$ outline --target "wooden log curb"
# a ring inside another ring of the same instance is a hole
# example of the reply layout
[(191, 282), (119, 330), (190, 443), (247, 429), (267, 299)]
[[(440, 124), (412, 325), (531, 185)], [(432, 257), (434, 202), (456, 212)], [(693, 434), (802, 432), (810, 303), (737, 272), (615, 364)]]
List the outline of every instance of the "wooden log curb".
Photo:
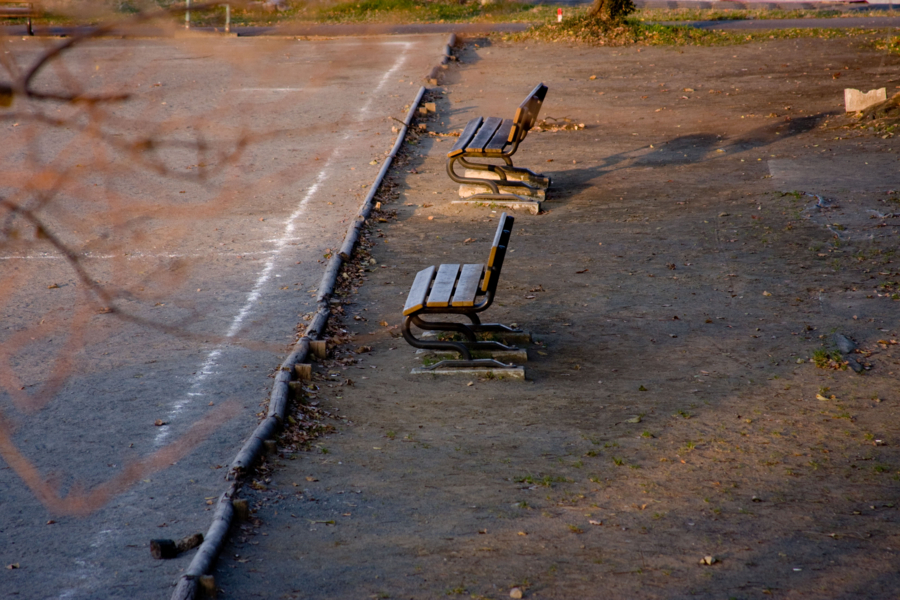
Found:
[[(236, 512), (244, 518), (247, 511), (247, 502), (236, 498), (244, 476), (262, 452), (266, 441), (274, 437), (284, 418), (294, 377), (309, 372), (304, 368), (295, 368), (306, 362), (310, 353), (319, 354), (324, 352), (324, 342), (317, 338), (324, 332), (330, 313), (330, 302), (342, 263), (349, 261), (358, 240), (360, 233), (374, 206), (374, 198), (402, 144), (427, 88), (420, 87), (390, 153), (386, 158), (357, 215), (349, 227), (340, 251), (332, 256), (320, 282), (316, 300), (318, 308), (309, 326), (279, 369), (274, 382), (267, 415), (246, 441), (232, 463), (225, 478), (232, 482), (218, 500), (212, 523), (191, 563), (177, 581), (171, 600), (193, 600), (198, 594), (215, 595), (215, 580), (209, 573), (225, 541)], [(456, 36), (451, 34), (447, 47), (455, 46)]]

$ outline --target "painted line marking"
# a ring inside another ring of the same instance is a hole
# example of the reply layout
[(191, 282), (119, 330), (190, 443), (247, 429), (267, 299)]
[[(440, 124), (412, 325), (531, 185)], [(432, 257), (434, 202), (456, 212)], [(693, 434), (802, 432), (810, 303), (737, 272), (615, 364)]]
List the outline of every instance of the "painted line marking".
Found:
[[(276, 248), (269, 252), (270, 256), (257, 278), (256, 283), (229, 328), (226, 337), (232, 337), (237, 334), (260, 296), (264, 285), (269, 281), (277, 259), (282, 251), (294, 240), (298, 222), (305, 212), (311, 199), (325, 181), (333, 163), (341, 156), (341, 150), (336, 146), (318, 174), (314, 182), (285, 223), (284, 231), (281, 237), (275, 239)], [(97, 560), (89, 566), (86, 562), (95, 557), (106, 535), (119, 533), (108, 529), (100, 532), (94, 536), (91, 546), (95, 550), (89, 557), (74, 560), (78, 568), (69, 576), (78, 580), (76, 584), (60, 593), (59, 598), (73, 598), (80, 593), (88, 594), (101, 587), (100, 576), (104, 569)], [(209, 374), (213, 374), (218, 360), (227, 345), (221, 344), (210, 352), (184, 397), (173, 404), (166, 420), (170, 422), (180, 414), (191, 399), (203, 395), (203, 391), (199, 389)], [(411, 42), (388, 42), (392, 44), (404, 44), (404, 49), (391, 69), (385, 73), (375, 90), (376, 93), (382, 90), (388, 81), (406, 61), (406, 55), (411, 46), (416, 45)], [(155, 446), (159, 446), (169, 434), (169, 425), (160, 428), (154, 441)], [(371, 94), (360, 113), (358, 121), (363, 121), (371, 106), (375, 94)], [(353, 134), (344, 135), (345, 141)], [(133, 490), (129, 494), (135, 494)]]

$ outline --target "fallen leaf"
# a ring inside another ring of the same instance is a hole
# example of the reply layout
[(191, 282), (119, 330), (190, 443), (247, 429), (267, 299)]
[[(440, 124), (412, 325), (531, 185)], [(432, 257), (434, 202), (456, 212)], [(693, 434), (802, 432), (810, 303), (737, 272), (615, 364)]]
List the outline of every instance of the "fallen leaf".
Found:
[(603, 524), (602, 521), (593, 520), (589, 520), (589, 524), (597, 526), (601, 526)]
[(626, 423), (636, 424), (641, 422), (641, 420), (642, 420), (640, 416), (636, 416), (623, 421)]
[(478, 241), (474, 238), (466, 238), (463, 243), (466, 244), (473, 243), (471, 242)]
[(59, 289), (60, 286), (58, 284), (55, 283), (51, 285), (46, 289)]

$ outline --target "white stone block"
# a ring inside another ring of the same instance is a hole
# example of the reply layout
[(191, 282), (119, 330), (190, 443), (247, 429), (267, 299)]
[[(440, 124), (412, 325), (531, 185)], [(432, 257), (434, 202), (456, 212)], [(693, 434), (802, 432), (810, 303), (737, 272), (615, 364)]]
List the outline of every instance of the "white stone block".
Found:
[[(541, 201), (546, 200), (546, 194), (544, 190), (532, 190), (528, 188), (513, 186), (498, 185), (499, 192), (502, 194), (512, 194), (520, 197), (531, 198)], [(459, 197), (465, 199), (477, 194), (488, 193), (493, 193), (489, 186), (485, 185), (465, 184), (461, 184), (459, 190)]]
[(865, 93), (855, 89), (848, 88), (844, 90), (845, 100), (845, 108), (846, 112), (855, 112), (864, 110), (869, 107), (880, 103), (886, 101), (886, 88), (875, 89)]

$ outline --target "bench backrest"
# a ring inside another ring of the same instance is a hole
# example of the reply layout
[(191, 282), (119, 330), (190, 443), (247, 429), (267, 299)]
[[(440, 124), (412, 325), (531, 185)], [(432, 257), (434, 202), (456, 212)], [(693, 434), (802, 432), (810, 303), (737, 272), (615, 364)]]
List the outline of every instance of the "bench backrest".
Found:
[(536, 122), (540, 109), (549, 88), (544, 83), (539, 83), (517, 109), (513, 125), (508, 138), (509, 143), (521, 142)]
[(514, 221), (514, 217), (502, 213), (498, 225), (487, 262), (482, 287), (482, 292), (493, 294), (495, 292), (509, 242)]

